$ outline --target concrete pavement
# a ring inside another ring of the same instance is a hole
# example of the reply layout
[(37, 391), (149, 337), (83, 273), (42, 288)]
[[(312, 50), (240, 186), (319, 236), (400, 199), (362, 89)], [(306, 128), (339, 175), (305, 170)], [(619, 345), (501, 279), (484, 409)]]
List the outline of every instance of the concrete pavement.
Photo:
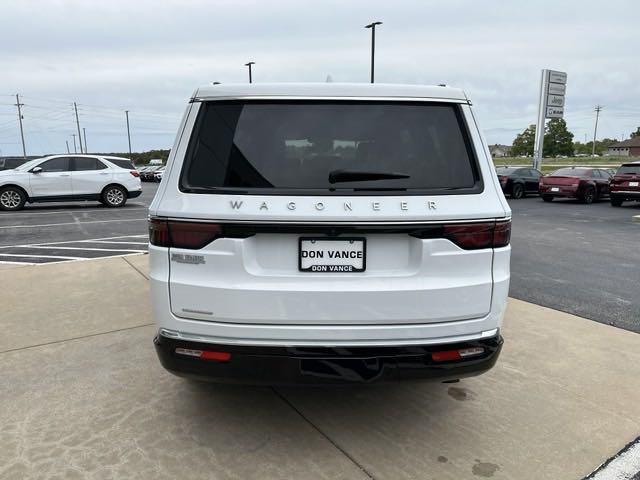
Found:
[(640, 335), (512, 299), (504, 327), (505, 347), (496, 367), (490, 373), (455, 384), (415, 383), (339, 389), (234, 387), (192, 383), (165, 373), (154, 356), (145, 255), (80, 262), (4, 268), (0, 273), (12, 288), (0, 290), (0, 326), (5, 334), (0, 338), (0, 479), (28, 478), (101, 479), (113, 478), (266, 479), (274, 478), (477, 479), (581, 479), (640, 434)]

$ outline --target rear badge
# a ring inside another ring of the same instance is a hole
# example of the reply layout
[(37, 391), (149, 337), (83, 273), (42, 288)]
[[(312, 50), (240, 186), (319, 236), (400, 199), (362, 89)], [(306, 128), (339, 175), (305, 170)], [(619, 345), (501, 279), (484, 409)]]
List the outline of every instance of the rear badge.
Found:
[(198, 265), (199, 264), (205, 264), (204, 256), (200, 255), (183, 254), (177, 253), (172, 253), (171, 257), (171, 261), (179, 263)]

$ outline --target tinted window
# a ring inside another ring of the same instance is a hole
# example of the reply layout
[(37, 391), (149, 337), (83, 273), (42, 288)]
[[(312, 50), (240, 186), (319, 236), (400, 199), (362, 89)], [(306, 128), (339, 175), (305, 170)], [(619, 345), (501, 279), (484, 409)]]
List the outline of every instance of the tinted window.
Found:
[(579, 168), (563, 168), (553, 172), (551, 175), (554, 176), (591, 176), (591, 169)]
[[(452, 190), (461, 193), (481, 190), (476, 162), (457, 105), (448, 104), (396, 102), (316, 102), (309, 101), (286, 102), (211, 102), (202, 104), (181, 175), (181, 187), (187, 191), (210, 192), (219, 189), (237, 191), (262, 190), (266, 193), (288, 191), (322, 193), (334, 193), (373, 190), (397, 190), (442, 192)], [(353, 181), (329, 183), (329, 173), (335, 171), (398, 173), (409, 177), (364, 181), (360, 179)]]
[(125, 159), (117, 159), (107, 158), (108, 161), (114, 164), (119, 167), (131, 170), (131, 169), (135, 169), (135, 168), (131, 160)]
[(529, 172), (531, 177), (539, 178), (541, 175), (541, 173), (535, 169), (530, 169)]
[(509, 175), (515, 172), (518, 169), (510, 168), (500, 167), (496, 168), (497, 175)]
[(98, 170), (107, 168), (103, 163), (98, 160), (93, 158), (79, 157), (74, 157), (74, 170), (77, 171)]
[(37, 166), (41, 168), (43, 172), (62, 172), (70, 170), (69, 165), (69, 157), (59, 157), (43, 162)]
[(622, 166), (617, 170), (616, 175), (640, 175), (640, 164), (636, 165), (624, 165)]

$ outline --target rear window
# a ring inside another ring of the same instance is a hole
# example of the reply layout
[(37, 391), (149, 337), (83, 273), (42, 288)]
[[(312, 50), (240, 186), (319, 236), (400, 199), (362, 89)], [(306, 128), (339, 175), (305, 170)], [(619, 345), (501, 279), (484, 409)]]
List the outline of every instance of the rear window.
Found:
[(579, 168), (562, 168), (555, 171), (550, 175), (555, 176), (591, 176), (591, 169)]
[(420, 102), (236, 101), (203, 103), (191, 138), (181, 177), (182, 191), (198, 193), (333, 194), (406, 191), (410, 193), (476, 193), (483, 190), (477, 164), (458, 105)]
[(497, 174), (500, 175), (509, 175), (515, 172), (518, 169), (512, 168), (496, 168)]
[(135, 168), (131, 160), (125, 159), (117, 159), (107, 158), (108, 161), (114, 164), (119, 167), (127, 169), (135, 169)]
[(620, 167), (619, 168), (616, 173), (616, 175), (640, 175), (640, 164), (636, 165), (624, 165)]

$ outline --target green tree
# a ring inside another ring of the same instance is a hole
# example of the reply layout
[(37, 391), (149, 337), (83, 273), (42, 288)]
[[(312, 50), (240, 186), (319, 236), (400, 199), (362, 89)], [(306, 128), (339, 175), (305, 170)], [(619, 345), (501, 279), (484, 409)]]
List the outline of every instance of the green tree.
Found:
[(514, 139), (511, 151), (511, 156), (519, 156), (524, 155), (529, 156), (533, 155), (536, 126), (531, 125), (528, 127)]
[(637, 127), (636, 131), (632, 133), (631, 134), (631, 138), (637, 137), (640, 136), (640, 127)]
[(566, 126), (566, 121), (561, 118), (555, 118), (548, 121), (544, 138), (543, 157), (553, 157), (561, 155), (573, 156), (573, 133), (569, 132)]

